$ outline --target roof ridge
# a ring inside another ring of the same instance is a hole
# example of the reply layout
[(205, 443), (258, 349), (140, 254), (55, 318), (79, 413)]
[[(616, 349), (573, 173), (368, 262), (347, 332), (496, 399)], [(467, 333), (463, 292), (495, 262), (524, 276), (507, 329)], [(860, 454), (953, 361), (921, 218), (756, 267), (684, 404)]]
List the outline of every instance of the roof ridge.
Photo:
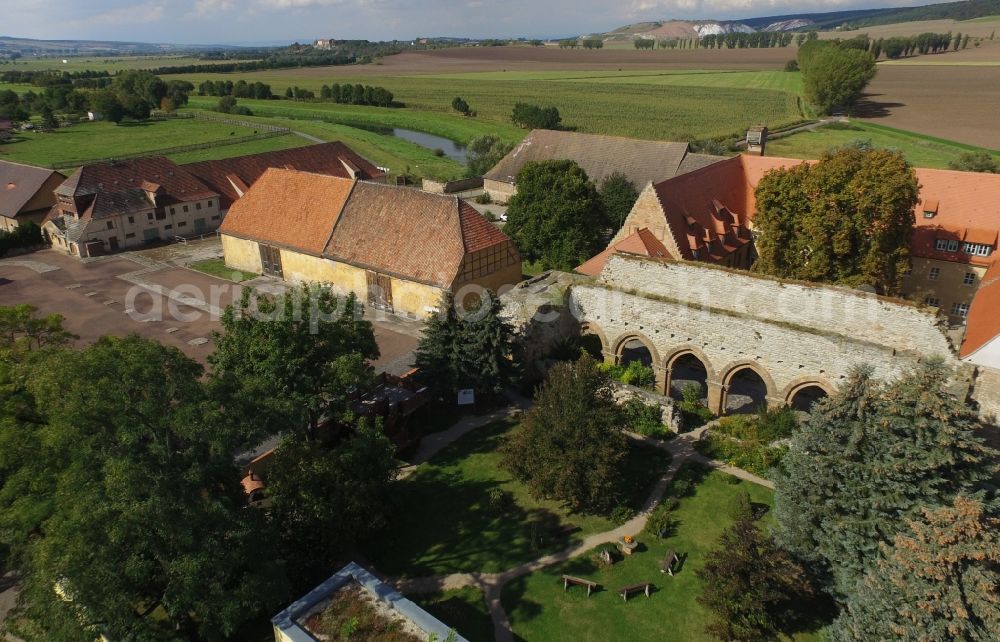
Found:
[(323, 245), (323, 249), (320, 254), (325, 254), (326, 249), (329, 245), (340, 222), (344, 211), (351, 199), (359, 182), (355, 177), (352, 181), (351, 189), (343, 200), (335, 218), (334, 223)]

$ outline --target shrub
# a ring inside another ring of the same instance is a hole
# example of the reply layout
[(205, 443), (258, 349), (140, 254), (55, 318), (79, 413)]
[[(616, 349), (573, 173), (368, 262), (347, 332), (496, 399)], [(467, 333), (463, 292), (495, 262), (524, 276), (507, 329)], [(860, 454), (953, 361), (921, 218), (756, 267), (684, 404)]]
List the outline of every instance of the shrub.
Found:
[(662, 411), (659, 406), (645, 403), (639, 399), (628, 399), (621, 407), (628, 429), (639, 434), (652, 437), (661, 437), (670, 432), (662, 423)]
[(784, 72), (795, 72), (799, 71), (799, 64), (796, 59), (792, 59), (787, 61), (784, 67)]
[(634, 515), (634, 511), (627, 506), (619, 505), (613, 509), (610, 515), (610, 520), (617, 525), (622, 525), (629, 521)]
[(488, 192), (484, 192), (474, 198), (475, 202), (479, 204), (489, 204), (493, 202), (491, 196)]
[(445, 156), (445, 152), (443, 149), (439, 148), (435, 148), (432, 152), (436, 157), (441, 157)]
[(4, 256), (8, 251), (18, 248), (26, 248), (41, 245), (43, 241), (42, 233), (40, 227), (32, 221), (27, 223), (20, 225), (12, 231), (0, 231), (0, 257)]
[(455, 97), (452, 102), (452, 108), (456, 111), (463, 114), (468, 116), (471, 111), (470, 107), (466, 101), (460, 97)]
[(762, 477), (767, 477), (771, 469), (779, 464), (787, 449), (783, 447), (771, 447), (758, 442), (744, 441), (723, 435), (717, 434), (710, 434), (696, 444), (696, 449), (702, 454), (708, 457), (747, 471)]
[(625, 368), (622, 374), (621, 382), (630, 385), (638, 387), (652, 387), (655, 382), (655, 376), (652, 368), (638, 361), (631, 361)]

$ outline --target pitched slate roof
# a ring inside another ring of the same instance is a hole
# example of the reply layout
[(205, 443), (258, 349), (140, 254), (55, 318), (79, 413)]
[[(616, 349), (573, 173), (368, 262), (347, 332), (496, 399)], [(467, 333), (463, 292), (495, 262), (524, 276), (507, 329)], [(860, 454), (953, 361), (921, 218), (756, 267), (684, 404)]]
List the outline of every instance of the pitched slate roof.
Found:
[[(648, 183), (661, 181), (679, 174), (688, 151), (688, 143), (640, 140), (620, 137), (547, 130), (534, 130), (483, 177), (500, 182), (514, 183), (518, 172), (529, 161), (556, 160), (573, 160), (582, 167), (592, 181), (598, 184), (605, 178), (615, 172), (621, 172), (640, 189)], [(688, 163), (688, 167), (695, 167), (711, 158), (723, 160), (719, 157), (703, 157), (699, 155)]]
[(221, 195), (221, 209), (226, 210), (269, 168), (285, 168), (345, 178), (374, 179), (384, 176), (384, 172), (339, 141), (230, 158), (185, 164), (180, 166)]
[(106, 206), (93, 207), (93, 217), (98, 218), (122, 212), (114, 209), (118, 205), (133, 208), (137, 207), (139, 198), (145, 199), (148, 208), (152, 206), (145, 194), (144, 185), (154, 184), (160, 188), (157, 192), (158, 206), (207, 199), (218, 195), (190, 174), (162, 155), (129, 160), (98, 163), (83, 166), (55, 190), (56, 195), (72, 198), (77, 207), (92, 208), (91, 197), (99, 194)]
[(62, 176), (57, 171), (5, 161), (0, 161), (0, 216), (14, 218), (30, 202), (49, 179), (54, 175)]
[(620, 252), (656, 258), (671, 258), (669, 251), (647, 228), (641, 228), (631, 235), (611, 245), (601, 253), (593, 257), (575, 269), (576, 272), (589, 276), (597, 276), (603, 269), (607, 262), (613, 254)]
[(271, 168), (266, 170), (248, 191), (231, 207), (220, 228), (221, 233), (281, 246), (318, 256), (322, 253), (355, 182), (349, 179), (289, 170)]
[(966, 329), (959, 353), (962, 359), (969, 357), (997, 337), (1000, 333), (1000, 260), (995, 260), (987, 270), (976, 293), (971, 305), (966, 322)]
[(447, 288), (453, 284), (466, 254), (509, 241), (508, 237), (460, 199), (411, 189), (291, 170), (271, 168), (267, 170), (231, 208), (220, 229), (221, 233), (285, 247), (405, 279)]

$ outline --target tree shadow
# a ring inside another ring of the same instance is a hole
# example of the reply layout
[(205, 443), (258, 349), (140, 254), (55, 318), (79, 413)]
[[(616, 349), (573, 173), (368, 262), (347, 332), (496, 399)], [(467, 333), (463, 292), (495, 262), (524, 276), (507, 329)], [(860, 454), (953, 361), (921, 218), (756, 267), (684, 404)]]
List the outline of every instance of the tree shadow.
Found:
[[(507, 583), (503, 590), (501, 598), (503, 607), (513, 627), (515, 620), (521, 622), (530, 621), (540, 616), (543, 610), (543, 604), (526, 598), (527, 588), (527, 576), (522, 576)], [(520, 640), (519, 636), (515, 636), (515, 640)]]
[(878, 97), (884, 96), (884, 94), (862, 94), (861, 98), (857, 101), (852, 109), (852, 116), (863, 118), (881, 118), (890, 116), (892, 113), (892, 109), (906, 106), (906, 103), (875, 100)]

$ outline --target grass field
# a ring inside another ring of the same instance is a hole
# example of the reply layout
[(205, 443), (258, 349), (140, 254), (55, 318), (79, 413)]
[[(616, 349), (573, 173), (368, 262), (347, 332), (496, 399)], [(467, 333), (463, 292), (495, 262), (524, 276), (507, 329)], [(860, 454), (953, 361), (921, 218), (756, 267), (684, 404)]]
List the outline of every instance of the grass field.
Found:
[[(727, 136), (742, 132), (748, 124), (761, 122), (776, 127), (803, 119), (797, 93), (797, 73), (782, 77), (783, 72), (738, 72), (659, 74), (630, 73), (623, 79), (591, 72), (550, 76), (527, 72), (511, 73), (510, 78), (501, 78), (503, 71), (486, 74), (469, 74), (390, 77), (352, 77), (341, 81), (383, 86), (393, 92), (397, 100), (407, 104), (405, 109), (358, 108), (325, 103), (292, 103), (274, 100), (263, 104), (247, 101), (254, 113), (284, 115), (324, 112), (348, 125), (353, 118), (404, 126), (386, 121), (411, 121), (411, 127), (466, 143), (475, 132), (494, 131), (510, 139), (514, 134), (508, 120), (515, 102), (557, 106), (565, 126), (585, 132), (664, 140), (681, 140)], [(337, 81), (336, 71), (305, 69), (225, 75), (188, 74), (180, 76), (196, 84), (206, 79), (243, 79), (268, 83), (279, 93), (291, 84), (315, 90)], [(456, 95), (463, 97), (478, 114), (473, 120), (452, 116), (451, 101)], [(434, 113), (466, 121), (466, 125), (448, 124), (451, 134), (444, 133), (444, 123), (434, 121)]]
[[(362, 548), (380, 572), (395, 576), (413, 577), (458, 572), (499, 572), (566, 546), (573, 541), (588, 534), (612, 529), (615, 525), (604, 517), (570, 513), (558, 502), (533, 499), (525, 485), (515, 481), (500, 466), (501, 457), (497, 450), (512, 423), (500, 422), (477, 430), (457, 441), (396, 486), (393, 493), (396, 504), (394, 516), (384, 532)], [(628, 482), (634, 491), (633, 508), (641, 504), (657, 476), (667, 469), (669, 456), (660, 450), (632, 448), (626, 467), (630, 475)], [(506, 509), (496, 510), (490, 508), (489, 491), (500, 488), (511, 499)], [(581, 529), (571, 535), (556, 533), (569, 524)]]
[[(715, 547), (720, 534), (731, 522), (731, 512), (739, 493), (748, 492), (754, 502), (772, 505), (772, 491), (716, 472), (710, 472), (695, 486), (693, 495), (683, 498), (673, 514), (673, 531), (666, 540), (639, 533), (640, 552), (616, 562), (611, 568), (601, 568), (587, 555), (536, 572), (507, 584), (503, 593), (503, 602), (515, 633), (521, 640), (555, 642), (601, 642), (609, 640), (628, 640), (632, 642), (652, 642), (666, 639), (687, 642), (708, 642), (716, 639), (703, 631), (711, 614), (696, 601), (703, 583), (694, 573), (704, 565), (704, 555)], [(560, 577), (563, 573), (598, 581), (602, 588), (589, 598), (579, 586), (564, 592)], [(654, 582), (655, 589), (649, 599), (640, 594), (623, 602), (616, 589), (642, 582)], [(679, 571), (672, 577), (660, 573), (659, 564), (668, 549), (676, 551), (683, 561)], [(794, 635), (795, 641), (819, 640), (818, 632), (802, 632)]]
[[(193, 119), (178, 119), (116, 125), (109, 122), (86, 122), (48, 133), (21, 133), (10, 143), (0, 146), (0, 159), (46, 166), (77, 160), (101, 159), (121, 155), (140, 153), (186, 145), (227, 140), (253, 134), (254, 129)], [(306, 143), (304, 139), (289, 135), (275, 138), (263, 139), (239, 145), (227, 145), (177, 155), (175, 159), (181, 162), (223, 157), (300, 145)]]
[(1000, 151), (984, 149), (862, 121), (855, 120), (848, 124), (836, 124), (769, 141), (766, 155), (808, 159), (818, 158), (824, 151), (860, 140), (870, 141), (875, 146), (895, 149), (903, 153), (912, 165), (920, 167), (947, 168), (950, 161), (956, 160), (962, 153), (972, 151), (988, 151), (1000, 160)]
[(226, 266), (223, 259), (209, 259), (189, 264), (189, 268), (223, 279), (233, 281), (238, 283), (244, 281), (257, 277), (258, 275), (254, 273), (240, 271)]

